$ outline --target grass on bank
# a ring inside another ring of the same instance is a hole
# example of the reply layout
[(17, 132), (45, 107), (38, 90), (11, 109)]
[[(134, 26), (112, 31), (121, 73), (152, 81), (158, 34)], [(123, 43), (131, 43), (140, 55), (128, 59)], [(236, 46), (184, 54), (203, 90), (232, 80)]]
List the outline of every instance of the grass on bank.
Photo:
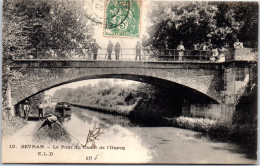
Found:
[(5, 136), (11, 135), (15, 133), (16, 131), (20, 129), (27, 124), (27, 121), (20, 117), (16, 116), (12, 116), (9, 109), (3, 108), (2, 113), (2, 123), (1, 121), (2, 129), (2, 135)]
[(210, 136), (214, 136), (224, 138), (230, 138), (234, 139), (238, 136), (239, 138), (244, 137), (249, 137), (253, 135), (257, 130), (257, 126), (253, 127), (253, 124), (238, 124), (219, 122), (220, 121), (204, 118), (200, 118), (186, 117), (180, 116), (182, 117), (177, 117), (170, 120), (169, 120), (172, 125), (178, 127), (189, 129), (205, 133), (209, 135)]
[(167, 119), (171, 125), (182, 128), (189, 129), (196, 131), (198, 131), (204, 133), (208, 136), (208, 138), (212, 140), (229, 141), (236, 143), (241, 146), (249, 158), (256, 159), (257, 157), (257, 124), (251, 124), (247, 123), (243, 124), (229, 123), (220, 122), (216, 120), (201, 118), (186, 117), (180, 116), (182, 117), (178, 117), (171, 119)]

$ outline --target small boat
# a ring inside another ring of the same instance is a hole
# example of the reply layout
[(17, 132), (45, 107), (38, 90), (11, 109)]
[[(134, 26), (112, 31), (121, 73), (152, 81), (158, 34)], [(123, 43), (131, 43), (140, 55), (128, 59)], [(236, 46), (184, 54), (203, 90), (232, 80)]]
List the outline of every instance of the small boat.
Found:
[(71, 111), (70, 104), (66, 102), (58, 102), (55, 107), (55, 111), (59, 113), (63, 118), (70, 117), (71, 115)]

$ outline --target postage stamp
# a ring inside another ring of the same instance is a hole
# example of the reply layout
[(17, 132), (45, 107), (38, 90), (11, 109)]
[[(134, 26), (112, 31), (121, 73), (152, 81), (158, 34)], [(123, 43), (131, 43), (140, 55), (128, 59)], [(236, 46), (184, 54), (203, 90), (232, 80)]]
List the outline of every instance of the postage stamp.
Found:
[(141, 9), (141, 0), (107, 0), (105, 5), (104, 30), (104, 36), (108, 36), (127, 37), (139, 37), (140, 33), (140, 29)]

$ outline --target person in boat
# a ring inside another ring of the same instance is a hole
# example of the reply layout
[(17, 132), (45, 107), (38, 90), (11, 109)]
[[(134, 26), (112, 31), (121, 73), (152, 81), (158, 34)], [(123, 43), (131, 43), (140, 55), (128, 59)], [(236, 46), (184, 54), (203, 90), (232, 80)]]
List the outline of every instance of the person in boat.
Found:
[(57, 115), (51, 114), (49, 114), (45, 116), (46, 119), (45, 120), (41, 126), (38, 130), (39, 130), (45, 126), (48, 125), (49, 129), (53, 128), (52, 127), (52, 124), (55, 123), (56, 123), (60, 126), (62, 127), (62, 124), (57, 120), (61, 118)]

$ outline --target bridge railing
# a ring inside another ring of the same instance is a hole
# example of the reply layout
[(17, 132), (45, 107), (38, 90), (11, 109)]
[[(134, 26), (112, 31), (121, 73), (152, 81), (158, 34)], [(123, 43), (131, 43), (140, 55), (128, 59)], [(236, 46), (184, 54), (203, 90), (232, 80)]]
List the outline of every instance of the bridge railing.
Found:
[(220, 56), (225, 56), (225, 51), (221, 51), (215, 52), (211, 50), (186, 50), (168, 49), (161, 49), (153, 51), (153, 55), (159, 60), (168, 61), (215, 61), (220, 59)]
[[(215, 61), (236, 60), (241, 60), (244, 58), (245, 60), (250, 59), (255, 59), (247, 55), (257, 55), (257, 50), (250, 48), (241, 48), (239, 49), (235, 49), (217, 50), (219, 51), (213, 50), (193, 50), (185, 49), (187, 50), (167, 49), (143, 49), (141, 52), (141, 61)], [(15, 59), (51, 59), (64, 60), (62, 59), (71, 60), (93, 60), (93, 53), (87, 49), (77, 48), (73, 48), (69, 49), (43, 49), (29, 55), (21, 56)], [(136, 52), (135, 48), (122, 48), (119, 54), (119, 60), (124, 61), (134, 61), (136, 58)], [(103, 48), (98, 50), (97, 60), (107, 60), (108, 58), (107, 49)], [(115, 51), (113, 51), (111, 56), (112, 60), (116, 60), (115, 55)], [(139, 60), (139, 57), (136, 59)]]

